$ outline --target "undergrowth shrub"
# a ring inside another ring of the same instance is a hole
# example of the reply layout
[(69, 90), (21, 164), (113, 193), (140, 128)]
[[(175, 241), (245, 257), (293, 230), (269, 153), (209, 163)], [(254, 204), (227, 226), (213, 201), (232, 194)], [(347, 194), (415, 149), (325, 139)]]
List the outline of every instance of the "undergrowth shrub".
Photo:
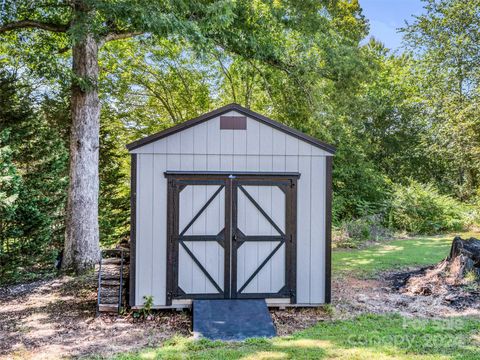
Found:
[(446, 231), (460, 231), (472, 224), (472, 215), (470, 215), (469, 207), (449, 196), (440, 194), (434, 186), (429, 184), (425, 185), (412, 180), (408, 186), (393, 184), (393, 194), (390, 206), (388, 221), (389, 227), (398, 230), (418, 234), (431, 234)]
[(384, 226), (384, 216), (381, 214), (374, 214), (361, 217), (357, 219), (343, 221), (340, 225), (334, 232), (333, 240), (337, 247), (346, 248), (358, 248), (366, 242), (369, 241), (377, 241), (391, 237), (391, 231)]

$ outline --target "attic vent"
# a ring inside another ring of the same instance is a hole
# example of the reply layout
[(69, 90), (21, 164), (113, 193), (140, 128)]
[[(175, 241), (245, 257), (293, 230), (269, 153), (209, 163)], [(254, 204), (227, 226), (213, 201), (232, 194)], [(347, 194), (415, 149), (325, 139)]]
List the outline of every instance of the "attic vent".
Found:
[(246, 130), (247, 128), (246, 117), (244, 116), (220, 116), (220, 129), (223, 130)]

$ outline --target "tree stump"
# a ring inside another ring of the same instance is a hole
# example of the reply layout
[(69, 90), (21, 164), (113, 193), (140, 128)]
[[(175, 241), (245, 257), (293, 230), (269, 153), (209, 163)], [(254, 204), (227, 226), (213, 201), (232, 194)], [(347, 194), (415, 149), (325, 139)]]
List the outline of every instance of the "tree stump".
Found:
[(461, 261), (462, 263), (462, 274), (458, 274), (462, 276), (471, 271), (475, 271), (477, 275), (480, 275), (480, 240), (472, 237), (464, 241), (461, 237), (455, 237), (452, 243), (449, 257), (446, 259), (451, 262), (458, 257), (462, 257)]
[(411, 294), (428, 296), (433, 295), (443, 297), (447, 302), (458, 297), (458, 292), (469, 292), (476, 293), (480, 288), (480, 240), (473, 237), (465, 240), (460, 237), (455, 237), (452, 242), (449, 256), (444, 260), (437, 264), (425, 270), (423, 274), (411, 277), (407, 280), (403, 291)]

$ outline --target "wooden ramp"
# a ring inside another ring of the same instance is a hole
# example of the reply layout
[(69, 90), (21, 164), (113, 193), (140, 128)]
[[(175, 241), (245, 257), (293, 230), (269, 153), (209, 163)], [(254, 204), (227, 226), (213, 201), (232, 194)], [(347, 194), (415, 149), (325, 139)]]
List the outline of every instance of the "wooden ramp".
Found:
[(276, 331), (265, 300), (261, 299), (234, 299), (230, 300), (193, 300), (193, 329), (195, 338), (205, 338), (213, 340), (221, 340), (240, 341), (249, 338), (268, 337), (272, 337), (276, 335)]

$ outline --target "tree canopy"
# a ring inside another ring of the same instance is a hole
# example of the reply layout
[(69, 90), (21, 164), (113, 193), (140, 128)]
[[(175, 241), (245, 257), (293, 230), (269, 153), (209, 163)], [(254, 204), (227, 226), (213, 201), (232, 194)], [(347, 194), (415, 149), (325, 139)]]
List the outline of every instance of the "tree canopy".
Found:
[[(69, 208), (75, 203), (73, 185), (76, 154), (88, 155), (97, 166), (90, 179), (99, 178), (98, 236), (90, 238), (107, 248), (129, 237), (129, 160), (124, 145), (140, 137), (174, 125), (230, 102), (238, 103), (337, 146), (334, 164), (334, 224), (378, 214), (383, 225), (395, 229), (452, 229), (424, 218), (421, 228), (410, 222), (420, 212), (407, 206), (409, 201), (426, 207), (433, 218), (438, 206), (478, 207), (480, 192), (479, 40), (480, 0), (424, 0), (425, 13), (403, 28), (405, 46), (401, 52), (392, 52), (374, 38), (367, 41), (369, 25), (357, 0), (289, 1), (155, 1), (43, 0), (39, 1), (5, 1), (0, 17), (0, 98), (2, 109), (0, 116), (0, 240), (0, 260), (10, 270), (26, 263), (30, 250), (33, 258), (48, 253), (51, 258), (63, 248), (64, 230), (76, 225), (68, 221)], [(97, 148), (91, 153), (81, 153), (80, 143)], [(97, 214), (89, 218), (94, 233)], [(88, 129), (76, 126), (89, 118)], [(85, 131), (98, 129), (85, 139)], [(83, 109), (93, 109), (87, 117)]]

